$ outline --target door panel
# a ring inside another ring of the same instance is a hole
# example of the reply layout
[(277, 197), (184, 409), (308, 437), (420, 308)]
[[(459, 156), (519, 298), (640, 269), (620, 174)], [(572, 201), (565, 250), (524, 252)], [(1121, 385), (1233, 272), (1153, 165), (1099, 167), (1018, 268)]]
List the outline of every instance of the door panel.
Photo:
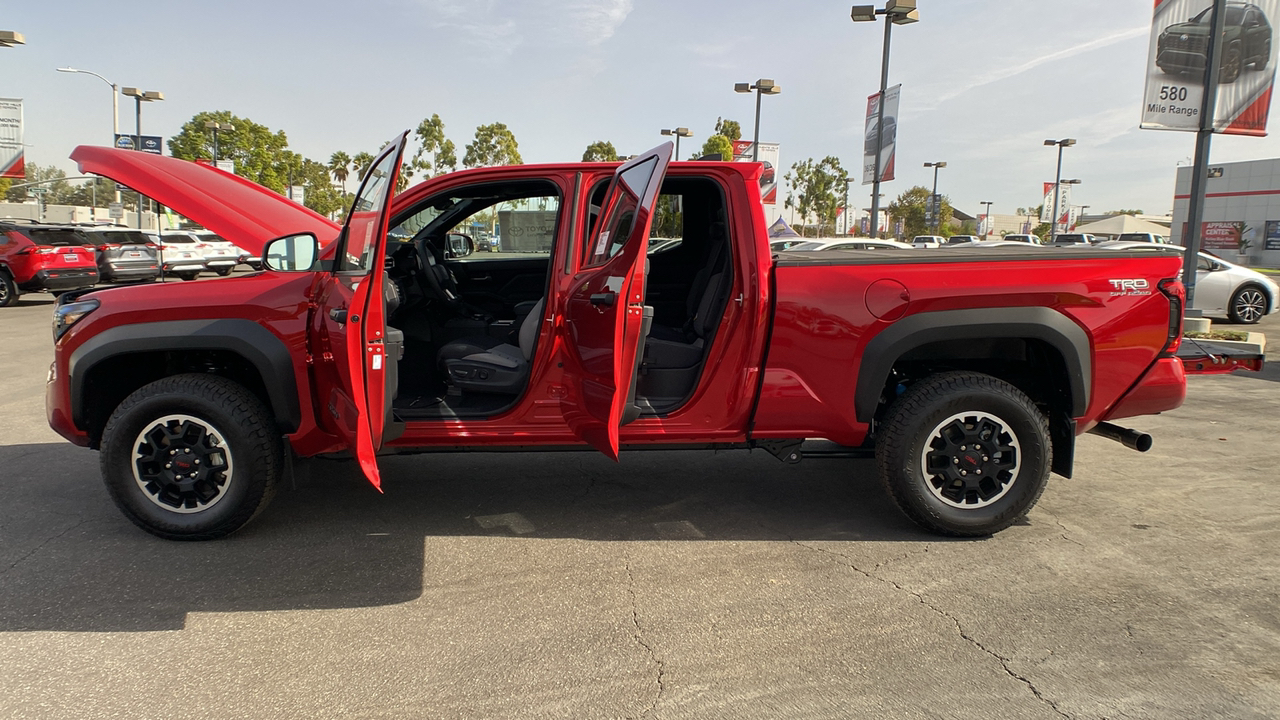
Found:
[(390, 199), (397, 177), (407, 131), (387, 146), (375, 160), (361, 186), (339, 240), (331, 272), (320, 277), (317, 298), (318, 309), (314, 327), (318, 346), (318, 399), (324, 406), (328, 428), (343, 438), (368, 480), (380, 490), (380, 476), (375, 458), (385, 431), (386, 405), (386, 380), (392, 358), (387, 356), (383, 266), (385, 261)]
[(473, 256), (463, 259), (446, 261), (447, 265), (457, 279), (460, 295), (466, 302), (486, 310), (498, 317), (508, 316), (515, 305), (521, 302), (536, 301), (544, 297), (546, 292), (549, 257), (543, 256), (524, 259), (491, 259)]
[(602, 221), (581, 249), (584, 259), (570, 286), (564, 312), (570, 359), (564, 371), (574, 389), (561, 403), (566, 420), (577, 436), (617, 460), (619, 432), (646, 324), (645, 291), (646, 259), (649, 231), (660, 186), (670, 160), (672, 145), (668, 142), (617, 168), (603, 206)]

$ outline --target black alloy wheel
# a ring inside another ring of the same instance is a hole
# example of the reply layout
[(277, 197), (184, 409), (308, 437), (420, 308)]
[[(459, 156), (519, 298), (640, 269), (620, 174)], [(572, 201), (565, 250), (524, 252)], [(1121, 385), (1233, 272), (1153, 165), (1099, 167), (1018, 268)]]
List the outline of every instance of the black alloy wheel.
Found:
[(877, 431), (876, 454), (882, 480), (904, 514), (923, 527), (938, 534), (967, 537), (988, 535), (1003, 530), (1028, 513), (1046, 487), (1051, 463), (1052, 449), (1046, 417), (1024, 393), (1008, 383), (987, 375), (970, 372), (944, 372), (916, 381), (892, 404)]
[(1220, 83), (1225, 84), (1230, 84), (1235, 82), (1238, 78), (1242, 70), (1243, 64), (1242, 51), (1239, 42), (1230, 44), (1224, 51), (1221, 58), (1220, 79)]
[(204, 374), (189, 374), (166, 377), (137, 389), (114, 410), (103, 431), (100, 460), (104, 482), (116, 506), (137, 526), (164, 539), (203, 540), (220, 538), (239, 529), (265, 508), (275, 491), (285, 458), (272, 415), (263, 402), (241, 385), (225, 378)]
[(14, 304), (19, 297), (20, 293), (10, 274), (5, 269), (0, 269), (0, 307), (5, 307)]

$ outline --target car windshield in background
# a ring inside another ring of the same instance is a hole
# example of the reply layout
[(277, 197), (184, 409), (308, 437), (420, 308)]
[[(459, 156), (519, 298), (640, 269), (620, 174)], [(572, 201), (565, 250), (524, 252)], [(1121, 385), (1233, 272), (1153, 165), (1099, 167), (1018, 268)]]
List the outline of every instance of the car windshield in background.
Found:
[(139, 244), (145, 244), (149, 242), (154, 242), (152, 237), (140, 231), (99, 231), (99, 232), (90, 233), (95, 243)]
[(791, 246), (787, 251), (807, 251), (816, 250), (822, 247), (824, 243), (818, 242), (804, 242)]
[(195, 239), (186, 235), (165, 235), (161, 237), (164, 243), (196, 243)]
[[(1228, 26), (1236, 26), (1241, 25), (1244, 11), (1244, 7), (1234, 6), (1228, 6), (1224, 24)], [(1197, 24), (1204, 23), (1208, 23), (1212, 17), (1211, 13), (1212, 7), (1210, 7), (1193, 17), (1188, 22)]]

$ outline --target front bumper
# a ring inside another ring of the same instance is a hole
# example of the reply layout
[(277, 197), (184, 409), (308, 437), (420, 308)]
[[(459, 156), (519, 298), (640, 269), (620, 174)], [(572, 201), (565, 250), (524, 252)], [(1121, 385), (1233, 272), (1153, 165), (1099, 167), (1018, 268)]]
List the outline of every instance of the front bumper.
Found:
[(1201, 53), (1168, 49), (1159, 52), (1156, 61), (1157, 66), (1163, 70), (1170, 71), (1189, 72), (1198, 71), (1203, 72), (1205, 67), (1205, 55)]

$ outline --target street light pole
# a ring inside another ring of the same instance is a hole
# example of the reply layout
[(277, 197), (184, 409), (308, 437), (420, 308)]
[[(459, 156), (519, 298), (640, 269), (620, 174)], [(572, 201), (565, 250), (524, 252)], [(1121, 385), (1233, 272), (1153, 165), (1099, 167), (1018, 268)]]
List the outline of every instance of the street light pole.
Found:
[(231, 123), (222, 123), (218, 121), (208, 120), (204, 124), (205, 129), (211, 129), (213, 133), (213, 159), (215, 168), (220, 157), (218, 139), (218, 134), (220, 130), (225, 131), (235, 131), (235, 126)]
[(1061, 179), (1062, 165), (1062, 151), (1064, 147), (1070, 147), (1075, 145), (1077, 140), (1070, 138), (1066, 138), (1059, 140), (1045, 139), (1044, 146), (1052, 146), (1056, 145), (1058, 148), (1057, 167), (1054, 186), (1053, 213), (1051, 221), (1050, 243), (1055, 241), (1057, 232), (1060, 189), (1062, 183)]
[(931, 205), (933, 209), (932, 215), (934, 235), (938, 234), (940, 226), (941, 204), (937, 192), (938, 170), (947, 166), (945, 161), (930, 163), (924, 163), (924, 168), (932, 167), (934, 171), (933, 176), (933, 190), (927, 207)]
[(759, 162), (759, 151), (761, 96), (765, 94), (772, 95), (781, 94), (780, 86), (776, 85), (772, 79), (761, 78), (754, 83), (735, 83), (735, 92), (742, 93), (756, 92), (756, 99), (755, 122), (753, 133), (752, 162)]
[(675, 136), (675, 160), (678, 161), (679, 157), (680, 137), (692, 137), (693, 133), (686, 127), (678, 127), (673, 129), (663, 129), (660, 131), (663, 136)]
[[(888, 84), (888, 75), (892, 25), (913, 23), (919, 20), (916, 0), (888, 0), (883, 9), (876, 9), (870, 5), (852, 6), (851, 19), (855, 22), (874, 21), (876, 15), (885, 15), (885, 28), (882, 52), (881, 78), (877, 111), (877, 123), (872, 196), (872, 218), (878, 217), (883, 149), (885, 100)], [(873, 220), (870, 237), (877, 238), (877, 223)]]
[[(136, 136), (134, 147), (134, 151), (141, 151), (142, 140), (141, 127), (141, 102), (164, 101), (163, 92), (153, 91), (143, 91), (133, 87), (126, 87), (121, 89), (124, 95), (134, 97), (136, 105), (136, 124), (135, 128)], [(138, 191), (138, 204), (137, 208), (138, 222), (138, 228), (142, 230), (142, 193)], [(159, 230), (159, 223), (157, 217), (157, 233)]]
[(986, 232), (983, 233), (983, 239), (987, 238), (989, 234), (991, 226), (993, 225), (990, 209), (993, 204), (993, 201), (982, 201), (979, 203), (986, 206), (986, 215), (985, 213), (986, 221), (985, 228)]

